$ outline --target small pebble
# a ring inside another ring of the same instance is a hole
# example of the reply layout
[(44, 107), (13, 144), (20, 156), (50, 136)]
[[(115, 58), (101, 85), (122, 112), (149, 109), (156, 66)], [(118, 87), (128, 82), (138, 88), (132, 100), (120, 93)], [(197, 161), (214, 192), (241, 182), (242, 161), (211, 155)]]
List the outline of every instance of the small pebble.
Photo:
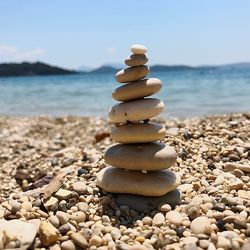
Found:
[(76, 212), (71, 215), (71, 220), (73, 220), (77, 222), (77, 223), (84, 222), (86, 220), (86, 216), (84, 212), (80, 211)]
[(70, 219), (70, 215), (67, 213), (61, 211), (57, 211), (56, 213), (56, 217), (57, 217), (61, 225), (66, 224), (69, 220)]
[(75, 250), (76, 248), (74, 244), (71, 240), (68, 240), (61, 243), (61, 249), (64, 250)]
[(152, 225), (153, 221), (151, 217), (147, 216), (143, 218), (142, 221), (144, 225)]
[(92, 237), (91, 238), (89, 242), (90, 246), (94, 246), (98, 247), (102, 245), (102, 238), (100, 236), (96, 235), (95, 235)]
[(159, 209), (161, 212), (167, 212), (171, 211), (171, 206), (168, 204), (164, 204), (160, 206)]
[(143, 45), (137, 44), (133, 44), (135, 45), (132, 45), (130, 49), (132, 53), (137, 54), (145, 54), (147, 52), (147, 48)]
[(77, 208), (80, 210), (78, 211), (87, 212), (89, 209), (89, 205), (85, 202), (79, 202), (78, 204), (77, 202)]
[(193, 233), (198, 234), (202, 233), (202, 234), (206, 232), (206, 228), (210, 227), (210, 221), (207, 217), (203, 216), (199, 217), (198, 217), (194, 219), (191, 223), (190, 228)]
[(78, 193), (79, 194), (85, 194), (87, 191), (87, 187), (85, 183), (86, 182), (80, 181), (76, 182), (75, 182), (72, 187), (74, 191)]
[(164, 215), (161, 213), (157, 213), (153, 218), (153, 225), (158, 226), (160, 226), (164, 224), (165, 220)]
[(166, 219), (168, 219), (170, 223), (175, 225), (177, 226), (181, 225), (183, 219), (180, 213), (176, 211), (171, 211), (166, 214)]
[(193, 219), (197, 218), (200, 214), (200, 213), (197, 207), (194, 206), (190, 208), (189, 207), (188, 214), (191, 219)]

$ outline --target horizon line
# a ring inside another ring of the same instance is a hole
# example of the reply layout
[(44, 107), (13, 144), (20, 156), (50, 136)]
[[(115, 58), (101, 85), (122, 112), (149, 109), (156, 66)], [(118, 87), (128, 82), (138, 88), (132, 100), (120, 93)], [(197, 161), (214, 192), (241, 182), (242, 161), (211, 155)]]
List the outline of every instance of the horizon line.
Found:
[[(5, 64), (20, 64), (27, 63), (31, 64), (40, 63), (48, 65), (54, 67), (58, 67), (63, 69), (77, 71), (84, 72), (84, 70), (81, 71), (80, 68), (83, 67), (90, 68), (87, 70), (85, 70), (86, 72), (98, 69), (104, 67), (108, 67), (116, 69), (120, 69), (121, 68), (114, 65), (122, 65), (126, 67), (130, 67), (126, 65), (121, 63), (105, 63), (101, 65), (96, 67), (86, 66), (85, 65), (79, 66), (76, 68), (70, 68), (66, 67), (51, 63), (49, 63), (42, 61), (38, 60), (34, 61), (24, 61), (26, 60), (19, 62), (12, 62), (14, 61), (6, 62), (0, 62), (0, 65)], [(148, 65), (149, 67), (160, 66), (177, 67), (177, 66), (181, 67), (181, 66), (194, 68), (205, 67), (215, 67), (226, 66), (242, 64), (250, 64), (250, 61), (243, 61), (239, 62), (231, 62), (220, 64), (203, 64), (197, 65), (181, 64), (169, 64), (159, 63)]]

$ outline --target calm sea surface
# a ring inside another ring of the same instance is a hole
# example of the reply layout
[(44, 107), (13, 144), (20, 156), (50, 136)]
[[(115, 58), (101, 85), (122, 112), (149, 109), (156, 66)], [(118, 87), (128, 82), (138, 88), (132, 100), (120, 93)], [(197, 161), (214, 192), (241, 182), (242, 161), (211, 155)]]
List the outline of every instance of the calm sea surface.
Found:
[[(116, 102), (112, 100), (111, 93), (121, 83), (116, 83), (113, 74), (81, 74), (77, 75), (55, 76), (14, 77), (6, 78), (0, 78), (0, 115), (51, 115), (55, 116), (68, 115), (101, 116), (105, 117), (110, 107)], [(165, 110), (162, 117), (177, 117), (182, 118), (187, 117), (250, 111), (250, 70), (211, 70), (168, 72), (160, 72), (152, 73), (149, 77), (156, 77), (161, 79), (163, 83), (163, 87), (160, 93), (154, 96), (160, 98), (165, 102)]]

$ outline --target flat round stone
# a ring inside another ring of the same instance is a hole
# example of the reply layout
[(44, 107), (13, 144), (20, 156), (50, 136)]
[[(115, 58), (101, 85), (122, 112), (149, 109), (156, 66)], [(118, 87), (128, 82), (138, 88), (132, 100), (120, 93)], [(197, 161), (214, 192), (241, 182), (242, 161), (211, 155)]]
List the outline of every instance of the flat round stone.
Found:
[(164, 127), (162, 125), (155, 123), (135, 123), (131, 124), (126, 124), (111, 128), (111, 138), (115, 141), (119, 143), (144, 143), (153, 142), (161, 139), (166, 135), (166, 131)]
[(196, 218), (191, 222), (190, 227), (191, 231), (195, 234), (204, 234), (206, 230), (206, 227), (209, 227), (211, 223), (209, 219), (210, 218), (208, 218), (204, 216), (201, 216)]
[(115, 89), (115, 90), (112, 94), (113, 99), (117, 100), (118, 101), (126, 101), (146, 97), (154, 94), (160, 90), (162, 86), (162, 84), (160, 80), (156, 78), (148, 78), (150, 79), (145, 79), (129, 83), (121, 86)]
[(118, 123), (134, 122), (146, 120), (156, 116), (160, 114), (164, 109), (164, 104), (161, 100), (154, 98), (144, 98), (146, 99), (141, 99), (129, 101), (122, 103), (117, 104), (112, 107), (109, 111), (108, 115), (111, 122)]
[(137, 54), (145, 54), (147, 52), (147, 48), (143, 45), (139, 44), (136, 44), (132, 45), (130, 49), (132, 53)]
[(119, 168), (123, 168), (127, 170), (143, 170), (152, 171), (166, 169), (172, 166), (176, 162), (177, 155), (173, 147), (168, 146), (162, 143), (156, 142), (150, 142), (152, 143), (140, 144), (117, 144), (109, 148), (105, 153), (104, 158), (106, 163)]
[(106, 167), (100, 171), (97, 175), (97, 182), (99, 186), (103, 189), (108, 192), (115, 193), (125, 193), (141, 195), (148, 196), (161, 196), (177, 188), (180, 183), (180, 177), (173, 172), (168, 170), (155, 171), (148, 173), (143, 173), (140, 171), (129, 171), (113, 167)]
[(121, 83), (125, 83), (129, 82), (136, 81), (143, 78), (148, 75), (148, 74), (150, 71), (149, 67), (145, 65), (141, 65), (141, 66), (130, 67), (125, 69), (123, 69), (117, 72), (115, 78), (116, 76), (116, 80)]
[(126, 65), (131, 66), (138, 66), (146, 64), (148, 61), (148, 59), (146, 55), (142, 54), (133, 54), (131, 55), (127, 58), (126, 58), (124, 62), (125, 62)]

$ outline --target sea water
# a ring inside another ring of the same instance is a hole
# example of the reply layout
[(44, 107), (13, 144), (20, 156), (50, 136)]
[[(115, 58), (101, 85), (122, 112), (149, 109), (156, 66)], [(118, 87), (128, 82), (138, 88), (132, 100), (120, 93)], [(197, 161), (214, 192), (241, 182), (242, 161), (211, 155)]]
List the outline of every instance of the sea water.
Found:
[[(118, 102), (113, 100), (111, 95), (113, 90), (122, 84), (115, 81), (114, 74), (105, 73), (99, 74), (83, 74), (51, 76), (13, 77), (0, 78), (0, 115), (19, 115), (23, 116), (40, 115), (49, 115), (53, 116), (72, 115), (97, 116), (106, 117), (109, 109), (113, 105)], [(163, 99), (165, 105), (165, 109), (161, 117), (175, 117), (180, 118), (212, 115), (236, 112), (245, 112), (250, 111), (250, 71), (245, 69), (223, 70), (204, 70), (193, 70), (161, 72), (155, 72), (151, 73), (150, 77), (156, 77), (162, 80), (163, 84), (161, 91), (153, 96)]]

